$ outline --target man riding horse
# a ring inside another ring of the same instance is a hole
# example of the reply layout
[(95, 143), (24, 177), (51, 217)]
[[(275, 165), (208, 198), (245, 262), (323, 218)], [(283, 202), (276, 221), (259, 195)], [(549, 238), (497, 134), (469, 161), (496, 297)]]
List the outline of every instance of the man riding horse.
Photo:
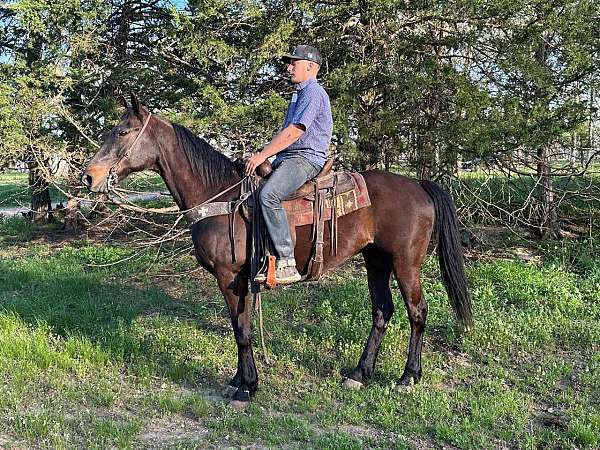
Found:
[[(252, 324), (253, 300), (249, 290), (249, 262), (247, 241), (252, 225), (234, 205), (238, 205), (242, 196), (239, 188), (244, 181), (235, 163), (188, 129), (152, 113), (132, 93), (131, 101), (83, 173), (82, 181), (92, 192), (108, 193), (130, 174), (147, 170), (155, 170), (164, 181), (181, 213), (209, 211), (218, 203), (228, 207), (215, 214), (198, 215), (189, 225), (196, 258), (199, 264), (214, 276), (226, 302), (237, 347), (237, 367), (224, 392), (232, 397), (232, 407), (246, 407), (259, 386), (258, 373), (254, 358)], [(400, 387), (418, 383), (422, 376), (421, 355), (428, 308), (420, 283), (422, 265), (431, 241), (436, 244), (441, 274), (452, 307), (462, 327), (468, 330), (473, 324), (472, 313), (455, 206), (449, 194), (432, 181), (416, 180), (381, 170), (368, 170), (361, 173), (369, 193), (370, 205), (337, 217), (336, 231), (341, 238), (335, 252), (324, 251), (321, 268), (324, 273), (337, 267), (358, 253), (363, 255), (371, 301), (371, 328), (356, 366), (344, 374), (342, 386), (350, 388), (359, 387), (373, 378), (377, 356), (395, 308), (390, 281), (394, 275), (411, 325), (405, 368), (395, 384)], [(288, 232), (286, 214), (275, 205), (315, 174), (323, 164), (331, 134), (331, 118), (327, 96), (315, 79), (321, 59), (315, 49), (300, 46), (289, 56), (288, 70), (299, 89), (289, 106), (283, 130), (258, 154), (249, 159), (246, 169), (250, 173), (269, 156), (277, 154), (276, 168), (261, 199), (267, 222), (280, 259), (279, 282), (295, 279), (294, 252)], [(295, 254), (300, 270), (309, 267), (313, 246), (311, 226), (298, 226)], [(344, 302), (334, 306), (335, 312)]]
[[(283, 60), (288, 64), (287, 71), (296, 87), (288, 106), (283, 127), (265, 147), (246, 161), (245, 168), (246, 175), (252, 175), (258, 166), (271, 156), (276, 155), (273, 165), (274, 172), (270, 176), (261, 190), (259, 199), (266, 226), (277, 255), (275, 281), (279, 284), (287, 284), (299, 281), (301, 277), (296, 267), (294, 252), (294, 244), (290, 235), (287, 217), (282, 205), (283, 201), (305, 183), (316, 176), (325, 164), (332, 134), (333, 124), (329, 98), (326, 92), (316, 79), (322, 60), (320, 53), (316, 48), (306, 45), (298, 45), (291, 54), (284, 55)], [(266, 274), (260, 273), (256, 278), (256, 282), (265, 282)]]

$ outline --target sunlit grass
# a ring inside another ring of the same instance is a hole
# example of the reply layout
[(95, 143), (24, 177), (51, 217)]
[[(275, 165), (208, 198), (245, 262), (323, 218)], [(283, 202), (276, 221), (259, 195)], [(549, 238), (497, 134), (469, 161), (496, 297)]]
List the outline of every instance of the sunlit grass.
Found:
[(380, 353), (375, 378), (361, 391), (343, 391), (339, 386), (340, 375), (357, 363), (371, 323), (366, 277), (357, 258), (318, 284), (301, 284), (263, 294), (269, 366), (256, 349), (261, 387), (248, 411), (242, 414), (228, 408), (218, 392), (235, 370), (236, 349), (223, 301), (211, 276), (159, 278), (165, 270), (189, 270), (194, 264), (191, 254), (147, 268), (155, 256), (149, 252), (115, 267), (98, 267), (132, 254), (127, 248), (80, 240), (57, 246), (27, 241), (27, 227), (13, 220), (0, 223), (0, 231), (20, 234), (20, 242), (0, 245), (0, 442), (47, 448), (183, 448), (257, 445), (265, 447), (314, 448), (408, 448), (444, 446), (463, 448), (596, 448), (600, 443), (600, 354), (600, 268), (596, 244), (588, 242), (549, 244), (539, 249), (540, 263), (495, 259), (467, 263), (477, 326), (467, 335), (458, 334), (434, 258), (429, 258), (424, 269), (424, 287), (430, 308), (423, 354), (423, 381), (399, 393), (393, 388), (404, 367), (409, 329), (402, 301), (394, 288), (396, 311)]
[[(14, 207), (19, 206), (27, 206), (31, 204), (31, 195), (28, 188), (28, 173), (10, 171), (8, 172), (0, 172), (0, 208)], [(64, 195), (54, 186), (50, 186), (50, 195), (52, 202), (59, 202), (65, 199)]]

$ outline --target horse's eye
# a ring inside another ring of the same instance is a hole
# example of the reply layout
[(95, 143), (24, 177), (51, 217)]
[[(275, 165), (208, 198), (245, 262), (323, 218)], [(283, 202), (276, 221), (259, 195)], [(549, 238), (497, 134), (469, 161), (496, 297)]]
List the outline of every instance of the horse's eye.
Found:
[(126, 129), (120, 129), (118, 133), (120, 137), (121, 136), (124, 136), (128, 134), (128, 130)]

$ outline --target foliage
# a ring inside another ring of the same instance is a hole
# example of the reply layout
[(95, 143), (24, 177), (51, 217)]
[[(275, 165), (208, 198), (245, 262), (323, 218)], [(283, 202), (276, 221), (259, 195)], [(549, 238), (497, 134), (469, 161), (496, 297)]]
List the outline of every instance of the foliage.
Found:
[[(90, 146), (56, 108), (58, 104), (95, 139), (120, 111), (116, 97), (133, 89), (153, 108), (219, 141), (226, 150), (237, 151), (258, 148), (280, 123), (288, 88), (282, 77), (285, 68), (275, 58), (300, 40), (318, 44), (327, 60), (320, 74), (333, 100), (337, 149), (345, 159), (390, 165), (398, 156), (408, 157), (418, 168), (425, 151), (434, 150), (439, 172), (448, 163), (455, 167), (457, 159), (523, 150), (534, 151), (538, 146), (563, 140), (570, 132), (583, 133), (581, 126), (589, 116), (592, 98), (588, 95), (597, 79), (595, 62), (598, 50), (591, 19), (597, 12), (595, 2), (561, 2), (554, 5), (528, 0), (516, 0), (497, 5), (462, 0), (419, 5), (387, 1), (319, 2), (191, 1), (176, 8), (165, 2), (122, 1), (46, 2), (14, 2), (2, 11), (7, 25), (2, 42), (5, 55), (2, 64), (5, 82), (1, 91), (3, 145), (22, 149), (24, 129), (13, 113), (39, 111), (42, 117), (56, 116), (46, 131), (71, 145)], [(34, 100), (54, 99), (54, 109), (51, 104), (23, 107)], [(26, 42), (25, 35), (36, 37)]]
[[(564, 0), (550, 4), (536, 0), (513, 0), (494, 3), (466, 0), (440, 2), (354, 1), (198, 1), (180, 2), (131, 0), (50, 2), (17, 0), (0, 9), (0, 18), (5, 26), (0, 36), (0, 125), (1, 167), (17, 159), (45, 161), (52, 157), (68, 159), (75, 175), (100, 136), (122, 111), (117, 97), (135, 90), (151, 108), (205, 136), (221, 150), (235, 156), (260, 149), (280, 125), (291, 88), (285, 79), (285, 68), (276, 57), (301, 41), (316, 44), (326, 57), (320, 76), (330, 94), (334, 113), (334, 148), (344, 164), (360, 168), (408, 166), (419, 178), (446, 178), (456, 172), (462, 161), (486, 160), (502, 166), (510, 173), (531, 177), (535, 190), (532, 218), (541, 228), (554, 226), (557, 198), (548, 179), (556, 174), (568, 176), (587, 171), (594, 158), (598, 77), (598, 46), (594, 18), (599, 14), (597, 2)], [(558, 158), (560, 166), (549, 164)]]

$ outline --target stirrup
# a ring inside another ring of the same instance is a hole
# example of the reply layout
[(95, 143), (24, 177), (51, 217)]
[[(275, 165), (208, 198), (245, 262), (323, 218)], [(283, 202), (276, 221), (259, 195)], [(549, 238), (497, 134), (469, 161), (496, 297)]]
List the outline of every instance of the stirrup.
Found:
[(258, 273), (254, 278), (254, 282), (259, 284), (266, 283), (268, 287), (272, 287), (278, 284), (283, 284), (281, 285), (289, 284), (300, 281), (303, 279), (297, 270), (295, 264), (289, 264), (290, 260), (285, 262), (278, 260), (275, 263), (275, 258), (270, 255), (266, 271)]
[[(277, 276), (277, 273), (275, 279), (277, 284), (290, 284), (298, 281), (302, 281), (305, 277), (302, 277), (296, 270), (296, 274), (292, 274), (290, 278), (282, 278)], [(264, 284), (267, 280), (267, 273), (260, 273), (255, 276), (254, 281), (259, 284)]]
[(276, 284), (275, 272), (276, 260), (275, 256), (271, 255), (267, 255), (266, 267), (262, 268), (260, 272), (255, 275), (253, 281), (258, 284), (265, 284), (269, 288), (273, 288)]

